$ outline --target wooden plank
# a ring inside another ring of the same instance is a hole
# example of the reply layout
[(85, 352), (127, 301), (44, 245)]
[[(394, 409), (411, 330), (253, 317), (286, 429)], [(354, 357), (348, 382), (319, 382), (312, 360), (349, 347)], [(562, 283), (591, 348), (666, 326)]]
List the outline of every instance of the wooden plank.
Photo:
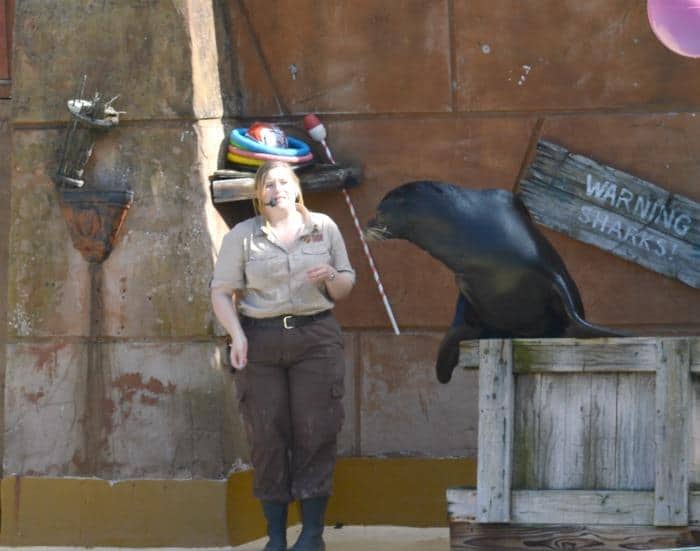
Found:
[(655, 185), (582, 156), (572, 154), (562, 147), (542, 140), (538, 145), (536, 157), (520, 185), (520, 195), (536, 222), (626, 259), (695, 287), (700, 287), (700, 204), (680, 195), (675, 195)]
[(11, 36), (12, 30), (9, 25), (11, 19), (9, 11), (10, 7), (7, 0), (0, 0), (0, 80), (10, 80), (10, 68), (11, 46), (10, 38)]
[(463, 521), (472, 522), (476, 522), (477, 498), (477, 493), (476, 489), (462, 488), (447, 488), (446, 495), (448, 515), (450, 522)]
[(689, 429), (690, 389), (690, 350), (688, 341), (681, 339), (662, 339), (658, 340), (658, 366), (656, 378), (656, 414), (655, 433), (656, 455), (655, 509), (654, 522), (655, 526), (682, 526), (688, 524)]
[(516, 373), (551, 372), (633, 372), (656, 371), (656, 344), (654, 339), (646, 338), (567, 339), (514, 339), (514, 360)]
[[(656, 339), (647, 337), (628, 337), (626, 338), (579, 339), (560, 338), (556, 339), (513, 339), (514, 351), (514, 368), (516, 374), (533, 373), (600, 372), (656, 372)], [(460, 342), (460, 353), (458, 367), (469, 369), (479, 368), (478, 340), (469, 340)], [(691, 355), (691, 364), (690, 368), (693, 373), (700, 373), (700, 337), (690, 337)]]
[(690, 447), (689, 470), (689, 487), (696, 489), (700, 489), (700, 377), (694, 375), (691, 379), (690, 399), (691, 403), (690, 408)]
[(644, 526), (578, 526), (556, 525), (528, 526), (505, 526), (483, 525), (464, 522), (457, 522), (450, 525), (450, 550), (455, 551), (517, 551), (585, 550), (608, 551), (612, 550), (627, 551), (634, 549), (667, 549), (677, 547), (685, 547), (700, 544), (700, 536), (687, 528), (664, 528)]
[[(330, 165), (316, 165), (311, 169), (299, 175), (300, 183), (303, 192), (332, 191), (352, 187), (358, 184), (362, 175), (361, 169), (355, 166), (345, 167)], [(215, 179), (211, 181), (211, 190), (214, 203), (221, 203), (252, 199), (254, 195), (254, 173), (243, 173), (236, 171), (217, 171), (217, 175), (224, 175), (230, 172), (233, 178)]]
[(477, 473), (477, 521), (482, 522), (509, 522), (510, 507), (514, 403), (514, 385), (512, 344), (510, 340), (493, 339), (480, 341), (479, 400), (478, 452)]
[(220, 203), (251, 199), (255, 196), (254, 185), (254, 176), (240, 177), (229, 179), (212, 180), (211, 184), (212, 199), (214, 203)]
[(700, 491), (694, 491), (689, 493), (689, 525), (696, 526), (700, 526)]
[(589, 391), (590, 395), (590, 408), (588, 412), (588, 421), (585, 425), (587, 450), (584, 450), (584, 472), (582, 489), (621, 489), (618, 485), (616, 462), (618, 454), (618, 440), (620, 436), (617, 429), (617, 418), (618, 386), (621, 375), (612, 373), (591, 375)]
[(617, 212), (628, 219), (660, 232), (691, 243), (700, 243), (700, 228), (697, 223), (700, 219), (700, 204), (682, 195), (674, 194), (659, 186), (622, 171), (599, 163), (582, 155), (574, 154), (554, 143), (542, 140), (538, 143), (536, 156), (527, 175), (521, 185), (555, 189), (572, 196), (580, 202), (596, 206), (607, 211)]
[(539, 408), (540, 424), (537, 456), (539, 489), (570, 489), (583, 487), (585, 463), (588, 458), (587, 434), (588, 414), (590, 406), (590, 375), (571, 374), (566, 376), (556, 375), (542, 375), (541, 380), (542, 389)]
[(539, 450), (541, 393), (542, 386), (540, 374), (524, 374), (516, 377), (515, 394), (515, 406), (513, 448), (513, 468), (512, 489), (537, 489), (542, 487), (541, 472), (541, 459), (538, 454)]
[(614, 464), (615, 478), (609, 487), (624, 490), (653, 490), (655, 483), (655, 411), (652, 406), (655, 400), (655, 377), (651, 374), (633, 374), (619, 375), (616, 403), (616, 455)]
[(628, 525), (652, 525), (654, 506), (653, 492), (618, 491), (552, 491), (521, 491), (513, 493), (512, 522), (526, 524), (567, 524)]
[[(545, 490), (531, 491), (513, 490), (512, 495), (511, 522), (526, 524), (584, 524), (595, 523), (601, 525), (652, 525), (654, 514), (654, 491), (627, 491), (617, 490), (607, 491), (565, 490)], [(446, 493), (450, 523), (461, 522), (476, 522), (477, 492), (474, 488), (449, 488)], [(689, 525), (700, 526), (700, 491), (689, 492)]]
[[(526, 188), (521, 194), (534, 220), (538, 223), (627, 260), (634, 262), (650, 270), (679, 280), (688, 285), (696, 288), (700, 288), (700, 247), (671, 237), (639, 223), (633, 222), (616, 213), (588, 205), (580, 205), (571, 201), (571, 196), (562, 192), (547, 191), (545, 204), (544, 192), (537, 192)], [(536, 201), (529, 196), (530, 193), (538, 193)]]
[(460, 342), (460, 349), (457, 367), (465, 369), (475, 369), (479, 367), (479, 340), (467, 340)]
[(690, 362), (691, 362), (690, 369), (692, 373), (696, 374), (700, 374), (700, 338), (694, 338), (690, 339), (690, 353), (691, 357)]

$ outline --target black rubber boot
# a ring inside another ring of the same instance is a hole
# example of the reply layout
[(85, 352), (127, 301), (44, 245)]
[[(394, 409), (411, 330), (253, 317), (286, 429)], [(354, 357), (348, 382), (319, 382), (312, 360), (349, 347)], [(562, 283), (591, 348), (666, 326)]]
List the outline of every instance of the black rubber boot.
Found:
[(298, 539), (290, 551), (325, 551), (325, 545), (322, 536), (324, 528), (324, 519), (328, 498), (327, 496), (301, 499), (302, 525), (302, 530)]
[(287, 551), (286, 533), (287, 527), (287, 519), (288, 503), (284, 502), (265, 501), (261, 501), (263, 512), (267, 522), (267, 533), (269, 539), (263, 551)]

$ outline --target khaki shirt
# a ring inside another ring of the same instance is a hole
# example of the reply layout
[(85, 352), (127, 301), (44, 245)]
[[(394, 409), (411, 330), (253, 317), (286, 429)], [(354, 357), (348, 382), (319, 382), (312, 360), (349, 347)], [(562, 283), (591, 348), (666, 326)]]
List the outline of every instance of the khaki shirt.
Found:
[(229, 292), (236, 291), (239, 312), (247, 317), (262, 318), (283, 315), (308, 315), (331, 309), (334, 304), (328, 295), (324, 283), (318, 285), (308, 281), (305, 273), (308, 268), (328, 263), (338, 271), (351, 274), (354, 281), (355, 273), (350, 264), (343, 239), (335, 222), (329, 216), (299, 207), (306, 223), (299, 236), (288, 249), (281, 245), (260, 215), (239, 223), (225, 235), (214, 270), (211, 286)]

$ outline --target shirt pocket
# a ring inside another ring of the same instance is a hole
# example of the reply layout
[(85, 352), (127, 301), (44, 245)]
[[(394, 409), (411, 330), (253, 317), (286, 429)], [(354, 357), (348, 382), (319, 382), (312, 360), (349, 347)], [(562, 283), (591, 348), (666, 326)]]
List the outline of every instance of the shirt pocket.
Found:
[(268, 290), (279, 285), (287, 279), (286, 259), (269, 251), (257, 251), (251, 253), (245, 265), (246, 280), (248, 288), (263, 290)]
[(314, 243), (306, 244), (301, 247), (301, 261), (305, 269), (308, 268), (320, 265), (321, 264), (330, 264), (331, 258), (330, 252), (325, 243), (321, 242), (322, 243)]

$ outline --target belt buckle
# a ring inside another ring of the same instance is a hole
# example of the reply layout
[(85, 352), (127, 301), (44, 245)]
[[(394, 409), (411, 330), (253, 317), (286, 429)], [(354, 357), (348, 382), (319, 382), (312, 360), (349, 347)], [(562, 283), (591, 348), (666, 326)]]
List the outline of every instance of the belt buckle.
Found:
[(293, 318), (293, 316), (291, 315), (287, 315), (283, 317), (283, 327), (286, 329), (292, 329), (295, 327), (292, 325), (288, 325), (288, 320)]

